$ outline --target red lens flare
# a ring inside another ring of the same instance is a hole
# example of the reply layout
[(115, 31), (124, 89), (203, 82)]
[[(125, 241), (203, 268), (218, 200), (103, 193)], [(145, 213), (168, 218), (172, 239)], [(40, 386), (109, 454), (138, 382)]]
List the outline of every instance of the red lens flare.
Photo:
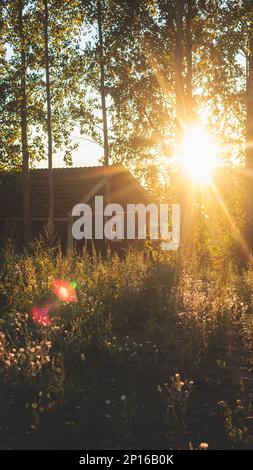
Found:
[(32, 309), (31, 314), (34, 321), (40, 325), (45, 326), (49, 326), (51, 323), (51, 321), (48, 315), (50, 310), (50, 306), (45, 306), (41, 308), (37, 307), (39, 306), (34, 306)]
[(76, 302), (77, 298), (75, 288), (76, 284), (75, 283), (71, 283), (67, 281), (59, 279), (57, 279), (53, 281), (52, 287), (52, 291), (55, 296), (61, 301), (66, 302)]

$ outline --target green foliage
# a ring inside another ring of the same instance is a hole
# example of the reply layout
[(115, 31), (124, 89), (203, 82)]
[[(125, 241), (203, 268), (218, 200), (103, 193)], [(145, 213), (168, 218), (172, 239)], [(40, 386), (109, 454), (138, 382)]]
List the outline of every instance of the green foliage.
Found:
[[(110, 155), (113, 161), (122, 161), (139, 176), (145, 178), (152, 188), (155, 179), (167, 192), (169, 176), (162, 179), (163, 170), (173, 179), (174, 175), (175, 135), (175, 29), (176, 5), (174, 0), (149, 0), (127, 1), (103, 0), (101, 4), (107, 103), (109, 119)], [(242, 146), (244, 138), (246, 76), (243, 63), (239, 56), (246, 58), (250, 15), (243, 1), (206, 1), (192, 0), (193, 9), (192, 30), (192, 56), (193, 78), (192, 85), (194, 116), (215, 131), (223, 146), (223, 159), (243, 159)], [(97, 2), (93, 0), (79, 0), (71, 1), (58, 0), (49, 2), (49, 46), (54, 152), (63, 152), (66, 164), (72, 164), (71, 155), (78, 145), (73, 133), (78, 131), (100, 144), (102, 140), (100, 106), (100, 70), (97, 27)], [(0, 118), (1, 122), (0, 145), (0, 166), (5, 168), (21, 165), (20, 106), (20, 41), (17, 23), (18, 2), (11, 0), (3, 0), (0, 7), (1, 36), (0, 43)], [(46, 132), (45, 69), (43, 26), (43, 1), (21, 0), (24, 7), (24, 27), (26, 62), (27, 109), (29, 132), (29, 148), (32, 161), (40, 160), (46, 156), (45, 140)], [(187, 3), (185, 2), (183, 44), (186, 48), (186, 23)], [(183, 77), (186, 82), (187, 67), (183, 62)]]
[[(46, 145), (47, 121), (45, 73), (44, 32), (44, 9), (42, 0), (21, 0), (21, 2), (10, 0), (3, 0), (0, 7), (0, 20), (3, 25), (0, 47), (0, 117), (1, 123), (0, 144), (0, 168), (12, 168), (21, 165), (21, 139), (20, 118), (21, 96), (21, 42), (18, 21), (19, 7), (22, 6), (24, 27), (23, 34), (24, 38), (23, 45), (26, 58), (25, 68), (26, 78), (26, 91), (27, 100), (26, 109), (27, 115), (30, 158), (32, 163), (46, 158)], [(83, 71), (86, 65), (87, 58), (83, 55), (80, 47), (83, 28), (83, 13), (81, 0), (70, 2), (59, 0), (48, 3), (50, 20), (49, 25), (49, 53), (52, 111), (53, 116), (52, 121), (54, 152), (62, 151), (66, 164), (72, 164), (71, 156), (77, 145), (70, 135), (79, 123), (84, 131), (88, 129), (93, 132), (95, 119), (91, 112), (92, 99), (87, 95), (89, 91), (89, 83), (83, 83)]]

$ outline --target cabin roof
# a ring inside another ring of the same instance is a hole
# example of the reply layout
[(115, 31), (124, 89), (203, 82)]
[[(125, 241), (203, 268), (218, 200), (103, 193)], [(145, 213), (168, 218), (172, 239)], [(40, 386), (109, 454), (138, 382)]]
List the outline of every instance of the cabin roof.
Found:
[[(147, 204), (151, 202), (149, 194), (130, 173), (123, 165), (112, 165), (107, 167), (102, 166), (90, 167), (56, 168), (53, 170), (54, 178), (54, 190), (55, 218), (67, 218), (71, 212), (74, 205), (84, 200), (87, 195), (91, 195), (94, 188), (99, 188), (96, 194), (100, 195), (104, 194), (103, 179), (108, 176), (110, 183), (110, 202), (116, 202), (123, 206), (129, 203), (140, 203)], [(13, 218), (22, 218), (23, 214), (22, 203), (22, 177), (21, 172), (0, 172), (0, 219)], [(48, 219), (49, 196), (48, 185), (48, 169), (35, 169), (30, 171), (31, 195), (31, 209), (32, 219)]]

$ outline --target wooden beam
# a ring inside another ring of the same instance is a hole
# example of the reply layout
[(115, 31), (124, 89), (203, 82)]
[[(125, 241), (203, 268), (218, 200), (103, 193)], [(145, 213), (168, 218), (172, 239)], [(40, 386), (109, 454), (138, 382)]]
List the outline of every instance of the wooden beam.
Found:
[(72, 225), (73, 221), (72, 217), (69, 217), (68, 221), (67, 232), (67, 246), (68, 250), (72, 250), (74, 246), (74, 244), (72, 232)]
[[(85, 203), (89, 202), (92, 197), (96, 195), (97, 191), (99, 191), (106, 184), (107, 180), (108, 180), (108, 176), (104, 177), (89, 191), (80, 201), (79, 201), (75, 204)], [(72, 209), (68, 214), (69, 217), (72, 217)], [(109, 176), (110, 179), (112, 177), (110, 176)]]

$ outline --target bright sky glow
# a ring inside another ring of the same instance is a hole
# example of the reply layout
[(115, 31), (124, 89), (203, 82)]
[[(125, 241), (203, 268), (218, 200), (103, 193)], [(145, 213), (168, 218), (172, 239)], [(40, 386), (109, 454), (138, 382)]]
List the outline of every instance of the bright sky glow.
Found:
[(219, 163), (218, 157), (220, 152), (220, 148), (213, 137), (206, 130), (200, 126), (194, 126), (185, 130), (184, 139), (180, 149), (178, 158), (183, 167), (191, 177), (193, 181), (202, 184), (206, 184), (211, 178), (214, 171), (217, 167)]

